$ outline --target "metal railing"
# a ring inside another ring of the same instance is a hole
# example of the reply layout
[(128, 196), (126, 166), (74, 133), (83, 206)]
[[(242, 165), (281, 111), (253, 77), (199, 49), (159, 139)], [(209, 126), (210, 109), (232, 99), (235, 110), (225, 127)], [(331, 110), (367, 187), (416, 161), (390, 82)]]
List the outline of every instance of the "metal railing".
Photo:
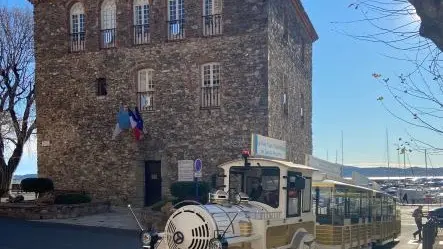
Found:
[[(153, 106), (154, 100), (154, 91), (148, 91), (146, 92), (139, 92), (138, 95), (140, 109), (144, 111), (153, 111), (154, 109), (154, 104)], [(143, 105), (145, 106), (140, 105), (144, 102), (148, 102), (151, 104), (149, 105)], [(145, 99), (144, 101), (142, 100)]]
[(202, 87), (202, 100), (201, 107), (203, 108), (216, 107), (220, 106), (220, 93), (219, 88), (218, 86), (215, 86), (211, 87)]
[(220, 35), (222, 32), (222, 15), (220, 14), (217, 14), (213, 15), (209, 15), (203, 16), (203, 35), (205, 36), (209, 36)]
[(85, 32), (78, 32), (80, 33), (76, 33), (70, 34), (70, 44), (71, 52), (76, 52), (85, 50)]
[(179, 40), (184, 38), (184, 34), (185, 28), (184, 29), (185, 20), (183, 19), (179, 19), (181, 20), (173, 20), (167, 21), (168, 31), (168, 40)]
[(101, 48), (111, 48), (116, 46), (116, 30), (115, 28), (113, 29), (105, 29), (100, 31), (101, 43)]
[(150, 28), (149, 24), (143, 24), (139, 25), (134, 25), (134, 44), (137, 45), (141, 44), (145, 44), (149, 43), (150, 39), (150, 32), (149, 28)]

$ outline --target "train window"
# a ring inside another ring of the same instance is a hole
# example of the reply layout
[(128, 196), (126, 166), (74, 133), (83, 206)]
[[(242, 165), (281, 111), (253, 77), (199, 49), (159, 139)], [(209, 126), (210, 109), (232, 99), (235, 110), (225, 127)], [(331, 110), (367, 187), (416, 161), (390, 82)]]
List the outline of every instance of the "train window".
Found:
[(301, 191), (295, 188), (295, 182), (297, 177), (302, 177), (301, 173), (295, 172), (288, 172), (287, 194), (287, 216), (290, 217), (295, 217), (300, 216), (301, 204), (300, 200), (301, 198)]
[(229, 188), (231, 192), (242, 192), (246, 193), (251, 201), (257, 201), (268, 205), (274, 208), (278, 208), (279, 202), (280, 170), (276, 167), (267, 167), (263, 166), (246, 168), (242, 166), (235, 166), (230, 169), (230, 178)]
[(308, 177), (306, 177), (305, 182), (305, 188), (303, 191), (303, 195), (302, 199), (303, 201), (303, 212), (310, 212), (311, 210), (311, 190), (311, 186), (312, 178)]

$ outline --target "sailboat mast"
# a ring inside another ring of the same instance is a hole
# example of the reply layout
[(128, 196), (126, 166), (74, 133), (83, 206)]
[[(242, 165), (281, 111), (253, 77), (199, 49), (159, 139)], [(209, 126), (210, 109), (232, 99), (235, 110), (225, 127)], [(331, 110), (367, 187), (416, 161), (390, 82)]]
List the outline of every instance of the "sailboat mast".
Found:
[(388, 129), (386, 127), (386, 142), (387, 158), (388, 174), (388, 180), (389, 182), (390, 172), (390, 162), (389, 147), (388, 133)]
[(341, 142), (342, 156), (342, 165), (344, 165), (344, 155), (343, 140), (343, 131), (341, 131)]
[(425, 165), (426, 171), (425, 169), (426, 175), (426, 180), (428, 180), (428, 174), (427, 159), (427, 151), (425, 148)]

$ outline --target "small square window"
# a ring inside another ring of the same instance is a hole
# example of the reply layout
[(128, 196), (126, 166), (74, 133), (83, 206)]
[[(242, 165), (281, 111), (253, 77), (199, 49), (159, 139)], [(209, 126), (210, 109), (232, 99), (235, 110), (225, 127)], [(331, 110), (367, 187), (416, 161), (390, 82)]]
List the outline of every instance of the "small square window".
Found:
[(107, 95), (107, 91), (106, 80), (105, 78), (98, 78), (97, 81), (97, 96), (105, 96)]

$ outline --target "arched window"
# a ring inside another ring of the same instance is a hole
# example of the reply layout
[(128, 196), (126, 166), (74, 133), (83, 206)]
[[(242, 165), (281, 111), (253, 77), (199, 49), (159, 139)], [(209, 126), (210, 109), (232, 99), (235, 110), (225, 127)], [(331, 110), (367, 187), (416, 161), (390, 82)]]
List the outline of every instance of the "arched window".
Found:
[(203, 34), (206, 36), (218, 35), (222, 33), (222, 16), (223, 0), (203, 0)]
[(154, 110), (154, 95), (155, 91), (154, 89), (153, 74), (154, 70), (152, 69), (144, 69), (138, 71), (137, 84), (137, 93), (139, 109), (141, 110), (150, 111)]
[(150, 8), (149, 1), (147, 0), (135, 0), (133, 1), (134, 21), (134, 44), (144, 44), (149, 42), (149, 24)]
[(185, 20), (185, 11), (184, 0), (168, 0), (168, 39), (170, 40), (174, 40), (183, 39), (185, 30), (184, 28)]
[(102, 48), (106, 48), (115, 47), (116, 33), (116, 5), (115, 0), (104, 0), (101, 7), (101, 46)]
[(204, 108), (216, 107), (220, 106), (220, 85), (221, 81), (220, 72), (220, 63), (208, 63), (201, 66), (202, 73), (202, 101), (201, 106)]
[(71, 7), (70, 12), (71, 35), (71, 51), (81, 51), (85, 49), (85, 12), (83, 4), (79, 2), (77, 2)]

